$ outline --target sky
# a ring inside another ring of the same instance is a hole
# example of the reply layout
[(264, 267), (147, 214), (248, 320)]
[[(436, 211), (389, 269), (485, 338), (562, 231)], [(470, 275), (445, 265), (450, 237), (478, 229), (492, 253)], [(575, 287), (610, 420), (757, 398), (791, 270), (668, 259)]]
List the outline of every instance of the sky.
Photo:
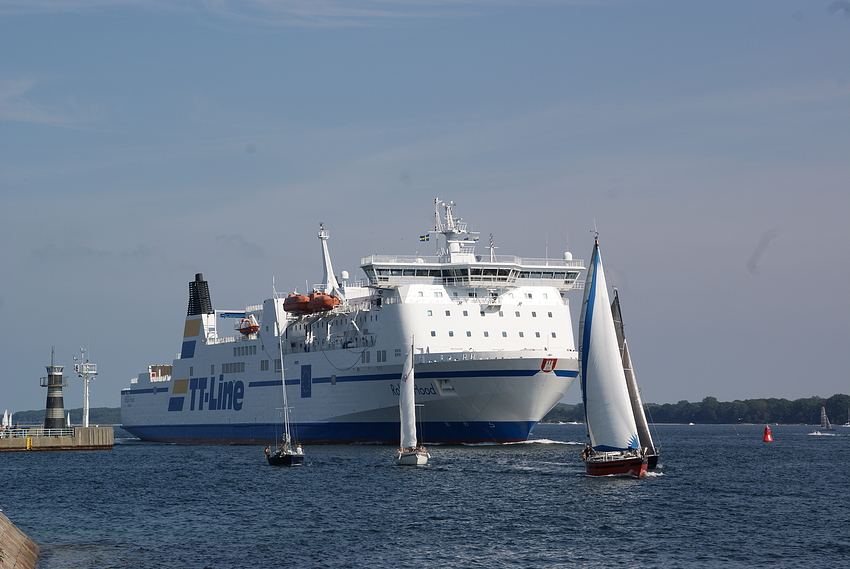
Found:
[[(589, 258), (597, 229), (608, 281), (619, 290), (628, 341), (645, 402), (773, 397), (793, 399), (850, 392), (846, 352), (850, 336), (850, 304), (843, 288), (850, 279), (850, 7), (846, 0), (727, 1), (387, 0), (338, 1), (0, 0), (0, 410), (44, 409), (47, 390), (38, 385), (55, 347), (56, 364), (66, 366), (65, 408), (82, 407), (83, 383), (71, 370), (83, 347), (100, 374), (91, 384), (91, 407), (119, 407), (121, 389), (150, 364), (170, 363), (180, 349), (190, 281), (203, 272), (216, 309), (245, 309), (280, 291), (303, 290), (323, 277), (318, 224), (328, 229), (334, 269), (360, 275), (359, 260), (368, 254), (412, 254), (424, 249), (417, 237), (432, 227), (435, 197), (456, 202), (455, 212), (486, 240), (491, 232), (501, 255)], [(568, 294), (577, 325), (581, 291)], [(563, 401), (581, 401), (577, 381)]]

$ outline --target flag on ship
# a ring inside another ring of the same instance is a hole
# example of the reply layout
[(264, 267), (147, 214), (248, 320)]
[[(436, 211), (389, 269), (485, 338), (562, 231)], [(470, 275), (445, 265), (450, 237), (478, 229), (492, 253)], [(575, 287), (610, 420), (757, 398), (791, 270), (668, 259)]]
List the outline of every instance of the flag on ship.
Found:
[(420, 237), (420, 241), (429, 241), (430, 239), (430, 235), (428, 234), (424, 235), (421, 235)]

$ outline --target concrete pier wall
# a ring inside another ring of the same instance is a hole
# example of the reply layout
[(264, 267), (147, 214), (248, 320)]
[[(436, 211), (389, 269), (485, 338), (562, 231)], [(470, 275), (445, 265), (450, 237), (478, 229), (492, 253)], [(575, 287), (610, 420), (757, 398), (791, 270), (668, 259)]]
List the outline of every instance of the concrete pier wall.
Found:
[(36, 451), (59, 450), (108, 450), (113, 447), (114, 439), (114, 431), (112, 427), (74, 427), (74, 436), (44, 436), (44, 430), (40, 428), (21, 429), (16, 432), (16, 436), (10, 436), (0, 439), (0, 452), (9, 451)]
[(37, 563), (39, 550), (37, 545), (8, 519), (4, 514), (0, 513), (0, 569), (35, 569)]

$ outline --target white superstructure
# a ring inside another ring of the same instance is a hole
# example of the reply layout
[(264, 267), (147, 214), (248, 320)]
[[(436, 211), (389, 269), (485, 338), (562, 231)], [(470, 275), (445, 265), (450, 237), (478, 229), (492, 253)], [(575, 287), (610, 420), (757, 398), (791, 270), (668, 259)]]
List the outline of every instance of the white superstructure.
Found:
[(567, 292), (575, 288), (583, 263), (565, 254), (563, 259), (529, 259), (496, 255), (491, 239), (489, 255), (475, 255), (478, 238), (453, 211), (453, 204), (436, 200), (435, 228), (420, 240), (442, 239), (437, 256), (369, 256), (360, 261), (367, 280), (353, 283), (334, 277), (328, 250), (329, 233), (322, 226), (319, 232), (326, 278), (311, 296), (277, 295), (245, 310), (213, 310), (206, 281), (199, 274), (190, 286), (190, 299), (181, 354), (171, 365), (152, 366), (122, 392), (122, 418), (125, 428), (143, 439), (169, 441), (260, 442), (273, 439), (282, 403), (281, 382), (284, 375), (294, 431), (300, 442), (398, 441), (399, 425), (398, 404), (399, 380), (411, 337), (415, 337), (416, 401), (421, 405), (421, 439), (426, 442), (525, 441), (531, 428), (561, 399), (579, 372)]

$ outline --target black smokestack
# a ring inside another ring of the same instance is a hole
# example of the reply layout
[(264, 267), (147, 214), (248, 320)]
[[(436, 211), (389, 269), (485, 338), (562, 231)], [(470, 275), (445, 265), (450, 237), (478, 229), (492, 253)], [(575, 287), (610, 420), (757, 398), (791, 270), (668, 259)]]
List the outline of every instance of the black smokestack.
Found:
[(188, 316), (214, 313), (212, 305), (207, 281), (203, 280), (203, 275), (199, 273), (195, 275), (195, 280), (189, 283), (189, 293)]

